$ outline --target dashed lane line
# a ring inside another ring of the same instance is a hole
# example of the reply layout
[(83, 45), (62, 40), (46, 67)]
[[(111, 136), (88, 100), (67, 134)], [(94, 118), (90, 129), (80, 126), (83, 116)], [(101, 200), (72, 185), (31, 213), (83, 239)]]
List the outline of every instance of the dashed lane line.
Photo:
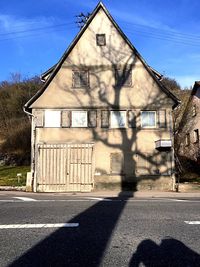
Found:
[(166, 202), (170, 203), (177, 202), (182, 203), (186, 202), (191, 203), (197, 202), (198, 204), (200, 201), (200, 200), (188, 199), (183, 199), (163, 198), (150, 198), (142, 199), (136, 198), (130, 199), (132, 198), (127, 199), (113, 198), (115, 199), (110, 198), (94, 197), (88, 197), (73, 199), (35, 199), (27, 197), (11, 197), (14, 199), (0, 199), (0, 202), (44, 202), (99, 202), (97, 201), (102, 202), (100, 201), (107, 202), (123, 202), (123, 201), (135, 203), (133, 202)]
[(22, 229), (39, 228), (74, 228), (79, 226), (79, 223), (54, 223), (56, 224), (50, 223), (52, 224), (12, 224), (4, 225), (0, 225), (0, 229)]
[(21, 200), (27, 202), (37, 201), (37, 200), (32, 198), (26, 197), (13, 197), (13, 198)]
[(194, 225), (199, 225), (200, 223), (200, 221), (183, 221), (187, 224)]

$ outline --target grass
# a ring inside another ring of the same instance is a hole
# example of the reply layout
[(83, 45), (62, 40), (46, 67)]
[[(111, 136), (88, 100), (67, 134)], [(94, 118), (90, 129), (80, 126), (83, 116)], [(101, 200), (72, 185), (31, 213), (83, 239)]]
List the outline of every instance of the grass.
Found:
[[(0, 166), (0, 186), (25, 186), (26, 184), (26, 173), (30, 171), (30, 167), (28, 166)], [(17, 177), (17, 174), (21, 174), (21, 177)]]

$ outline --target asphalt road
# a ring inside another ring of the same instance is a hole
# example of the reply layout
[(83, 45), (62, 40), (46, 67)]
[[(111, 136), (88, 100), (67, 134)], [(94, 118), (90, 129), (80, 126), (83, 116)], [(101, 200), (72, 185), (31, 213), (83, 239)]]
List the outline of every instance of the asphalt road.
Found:
[[(19, 266), (34, 267), (75, 266), (86, 267), (100, 266), (104, 267), (111, 266), (129, 267), (138, 266), (155, 267), (153, 266), (187, 267), (200, 266), (200, 223), (200, 199), (188, 199), (184, 200), (153, 198), (114, 198), (104, 199), (96, 197), (56, 195), (52, 194), (36, 195), (28, 199), (25, 195), (21, 196), (0, 191), (0, 266)], [(70, 223), (67, 225), (60, 227), (60, 223)]]

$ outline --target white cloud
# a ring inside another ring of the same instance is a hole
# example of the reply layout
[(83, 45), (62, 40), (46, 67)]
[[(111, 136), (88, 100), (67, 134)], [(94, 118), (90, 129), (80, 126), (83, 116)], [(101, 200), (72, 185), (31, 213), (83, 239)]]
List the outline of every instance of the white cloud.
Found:
[(21, 18), (13, 16), (6, 14), (0, 14), (0, 33), (2, 34), (6, 33), (5, 34), (12, 32), (23, 31), (28, 30), (33, 28), (49, 26), (53, 24), (55, 21), (56, 20), (52, 17), (44, 17), (26, 18)]
[(173, 31), (175, 31), (176, 30), (164, 24), (157, 20), (153, 20), (148, 17), (146, 19), (145, 16), (141, 16), (137, 14), (133, 14), (131, 11), (131, 13), (123, 11), (123, 12), (116, 9), (112, 9), (111, 7), (111, 13), (115, 18), (123, 21), (126, 22), (140, 25), (141, 26), (151, 27), (151, 28)]

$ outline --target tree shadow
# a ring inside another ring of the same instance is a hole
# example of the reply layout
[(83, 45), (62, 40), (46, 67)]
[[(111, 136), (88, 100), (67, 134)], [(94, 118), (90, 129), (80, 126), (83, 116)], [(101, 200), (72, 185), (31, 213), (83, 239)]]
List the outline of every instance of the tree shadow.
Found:
[[(116, 173), (110, 173), (109, 167), (104, 169), (107, 181), (111, 177), (117, 175), (119, 177), (119, 197), (113, 201), (101, 201), (91, 207), (75, 217), (70, 222), (78, 222), (80, 227), (72, 230), (68, 229), (59, 229), (38, 244), (10, 265), (11, 266), (71, 266), (99, 266), (111, 238), (116, 225), (123, 211), (129, 197), (134, 196), (134, 193), (137, 189), (138, 180), (136, 178), (141, 175), (136, 174), (136, 157), (145, 160), (145, 164), (141, 168), (146, 175), (140, 177), (140, 181), (147, 179), (154, 181), (162, 177), (162, 173), (157, 171), (163, 167), (160, 166), (167, 163), (161, 158), (158, 164), (157, 157), (159, 153), (155, 148), (154, 141), (161, 137), (164, 131), (169, 133), (170, 125), (164, 129), (151, 129), (154, 133), (150, 147), (152, 155), (147, 157), (145, 145), (141, 146), (138, 141), (138, 137), (142, 132), (145, 139), (148, 135), (148, 129), (141, 129), (140, 122), (140, 110), (158, 110), (164, 107), (169, 109), (172, 105), (165, 93), (161, 91), (161, 86), (143, 61), (139, 56), (136, 50), (121, 38), (122, 41), (116, 47), (114, 38), (110, 45), (99, 48), (99, 54), (95, 57), (97, 49), (95, 45), (88, 48), (88, 56), (84, 55), (85, 48), (80, 45), (75, 48), (75, 57), (67, 57), (62, 67), (70, 82), (66, 82), (60, 74), (56, 76), (56, 72), (52, 74), (52, 78), (56, 84), (56, 93), (63, 101), (64, 105), (58, 107), (67, 110), (69, 115), (72, 109), (77, 109), (91, 111), (95, 111), (97, 122), (94, 127), (75, 129), (69, 127), (65, 129), (65, 138), (64, 142), (77, 142), (77, 132), (79, 133), (78, 142), (88, 143), (93, 142), (96, 155), (96, 163), (95, 168), (99, 169), (103, 166), (100, 161), (108, 162), (111, 154), (118, 153), (121, 161), (116, 160)], [(110, 112), (129, 111), (133, 112), (136, 108), (137, 110), (132, 119), (126, 121), (126, 127), (119, 127), (115, 128), (109, 127), (109, 122), (102, 127), (101, 114), (107, 115), (107, 121), (110, 122)], [(87, 70), (89, 79), (88, 86), (83, 86), (77, 89), (71, 84), (71, 80), (73, 70), (80, 71)], [(50, 93), (49, 104), (50, 106), (52, 98), (54, 108), (60, 105), (59, 99), (55, 100)], [(95, 37), (96, 33), (90, 28), (88, 30), (91, 36)], [(106, 155), (97, 153), (102, 149), (106, 149)], [(113, 33), (113, 24), (110, 27), (110, 39)], [(131, 76), (133, 80), (127, 86), (127, 82)], [(137, 93), (137, 101), (134, 95), (135, 90)], [(96, 175), (95, 182), (97, 184), (98, 177)], [(114, 34), (119, 34), (119, 28)], [(101, 25), (99, 25), (99, 33), (101, 30)], [(144, 72), (145, 78), (141, 78)], [(54, 129), (51, 129), (52, 137)], [(93, 43), (90, 39), (89, 44)], [(42, 128), (37, 131), (43, 131)], [(140, 99), (142, 103), (138, 103)], [(129, 189), (129, 193), (125, 192)], [(140, 135), (140, 140), (143, 140)]]
[(9, 265), (9, 267), (33, 267), (67, 266), (73, 267), (74, 266), (86, 266), (95, 267), (100, 265), (102, 258), (111, 238), (116, 225), (125, 206), (128, 196), (123, 195), (123, 198), (106, 199), (99, 202), (78, 215), (68, 222), (71, 223), (79, 223), (79, 228), (61, 228), (56, 231), (26, 252), (26, 253)]
[(137, 267), (141, 266), (148, 267), (181, 267), (185, 266), (198, 267), (200, 263), (200, 255), (186, 246), (180, 241), (173, 238), (166, 238), (158, 245), (153, 241), (149, 239), (144, 240), (138, 245), (137, 250), (133, 255), (129, 265), (129, 267)]

